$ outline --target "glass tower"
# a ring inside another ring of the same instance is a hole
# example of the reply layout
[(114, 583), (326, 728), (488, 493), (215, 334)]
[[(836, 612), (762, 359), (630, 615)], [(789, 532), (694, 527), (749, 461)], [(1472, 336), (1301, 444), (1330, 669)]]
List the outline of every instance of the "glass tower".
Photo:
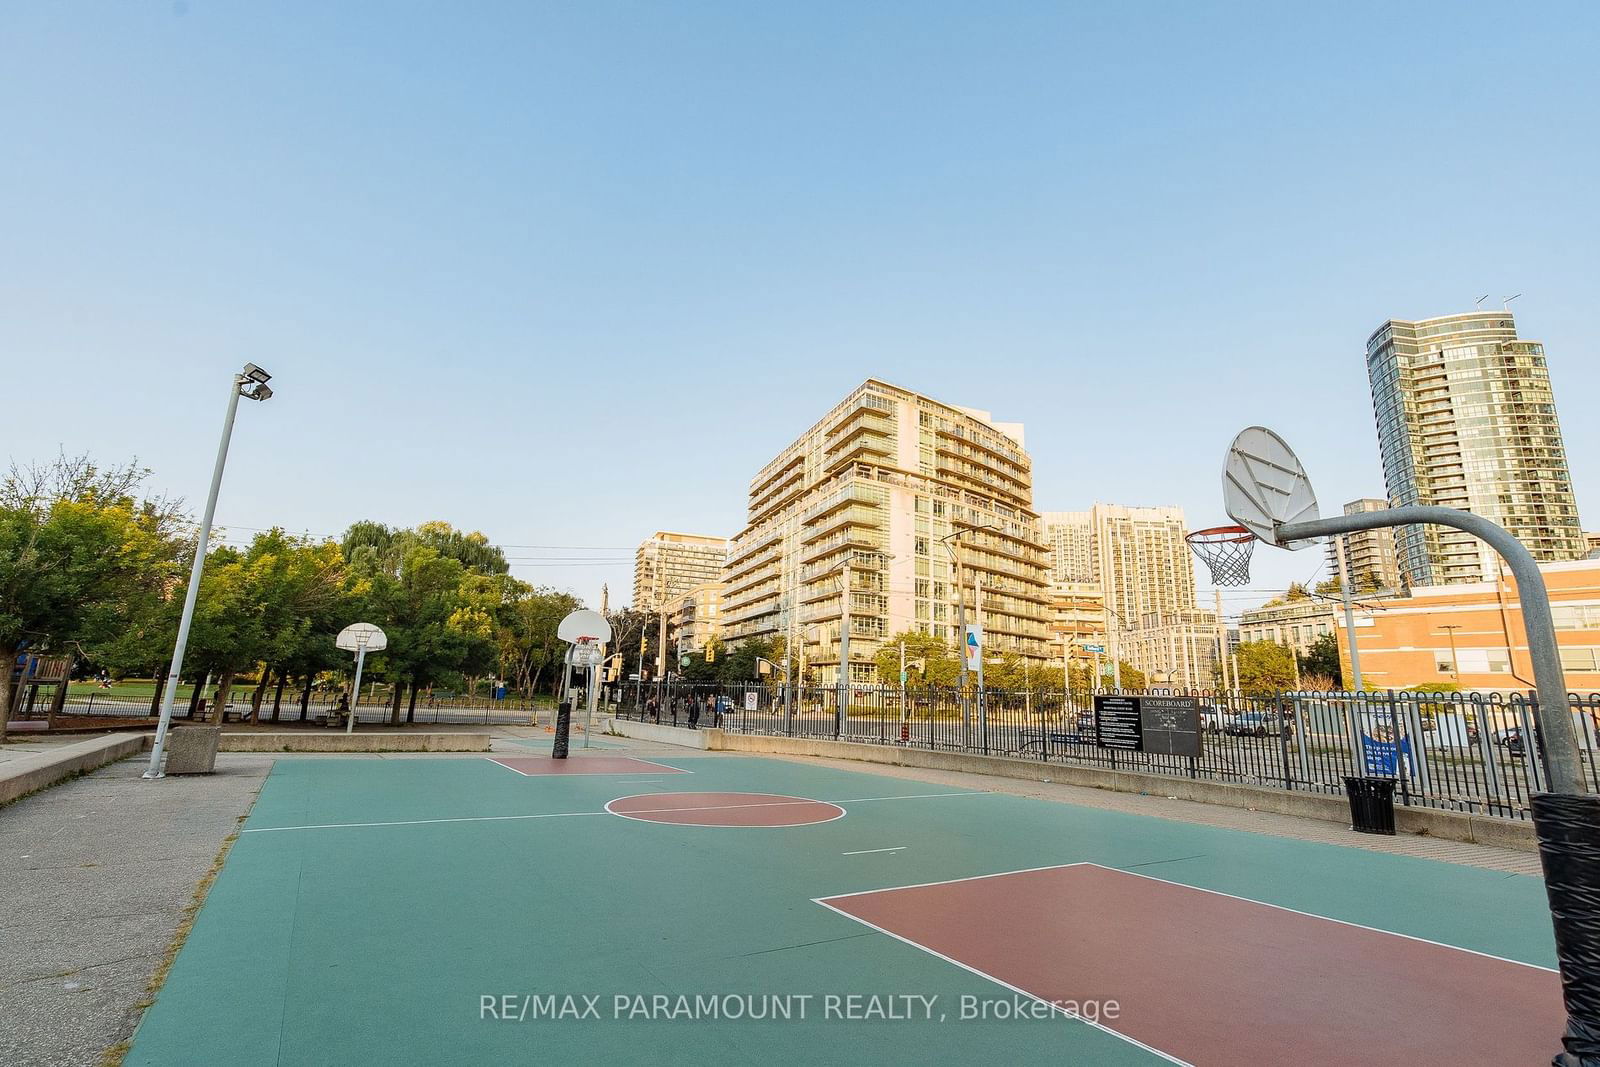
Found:
[[(1367, 364), (1386, 486), (1392, 506), (1442, 506), (1468, 510), (1501, 524), (1522, 541), (1540, 562), (1582, 558), (1584, 544), (1542, 343), (1519, 339), (1510, 312), (1493, 310), (1417, 321), (1390, 320), (1378, 328), (1367, 341)], [(1494, 580), (1499, 573), (1496, 553), (1467, 533), (1439, 527), (1407, 526), (1396, 530), (1400, 567), (1413, 586)]]

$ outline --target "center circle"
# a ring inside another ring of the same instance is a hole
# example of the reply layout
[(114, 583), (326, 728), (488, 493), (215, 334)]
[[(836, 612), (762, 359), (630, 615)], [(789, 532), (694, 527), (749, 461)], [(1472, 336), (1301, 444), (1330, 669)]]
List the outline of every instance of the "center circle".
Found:
[(683, 792), (630, 795), (612, 800), (606, 806), (607, 812), (632, 820), (681, 825), (729, 827), (788, 827), (824, 823), (841, 817), (847, 812), (836, 804), (798, 797), (759, 793), (725, 792)]

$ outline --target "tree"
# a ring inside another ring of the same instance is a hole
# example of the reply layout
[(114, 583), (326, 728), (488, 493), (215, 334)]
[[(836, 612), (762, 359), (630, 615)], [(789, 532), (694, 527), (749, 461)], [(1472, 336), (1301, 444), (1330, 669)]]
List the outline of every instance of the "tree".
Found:
[(960, 667), (955, 651), (947, 642), (935, 636), (915, 630), (907, 630), (890, 637), (874, 656), (879, 679), (898, 684), (900, 665), (900, 644), (904, 641), (909, 685), (936, 685), (945, 686), (958, 684)]
[(1305, 655), (1300, 657), (1300, 668), (1303, 675), (1325, 676), (1331, 680), (1334, 688), (1342, 684), (1342, 668), (1337, 636), (1331, 632), (1316, 637), (1310, 644)]
[[(149, 472), (136, 464), (101, 469), (86, 456), (61, 457), (46, 465), (12, 468), (0, 486), (0, 645), (11, 664), (24, 648), (44, 652), (70, 652), (90, 661), (105, 656), (130, 627), (155, 612), (182, 571), (188, 538), (180, 506), (176, 501), (137, 495)], [(11, 696), (10, 670), (0, 673), (0, 709), (9, 709)]]
[(1237, 648), (1238, 684), (1243, 694), (1255, 696), (1275, 694), (1291, 688), (1294, 681), (1294, 652), (1287, 647), (1268, 641), (1243, 642)]

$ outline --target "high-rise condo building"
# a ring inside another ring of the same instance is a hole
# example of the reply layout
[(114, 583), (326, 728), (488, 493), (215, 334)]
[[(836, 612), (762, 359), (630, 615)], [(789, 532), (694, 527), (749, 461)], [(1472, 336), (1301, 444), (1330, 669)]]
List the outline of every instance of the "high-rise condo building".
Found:
[[(1392, 506), (1443, 506), (1467, 510), (1503, 525), (1541, 561), (1572, 560), (1584, 555), (1584, 544), (1542, 343), (1519, 339), (1510, 312), (1493, 310), (1414, 321), (1390, 320), (1376, 330), (1367, 341), (1367, 365), (1387, 490)], [(1434, 526), (1405, 526), (1398, 529), (1399, 566), (1413, 586), (1494, 580), (1499, 572), (1495, 551), (1465, 532)]]
[(1151, 682), (1197, 688), (1211, 686), (1217, 658), (1216, 615), (1196, 609), (1193, 558), (1185, 539), (1188, 532), (1183, 510), (1171, 507), (1129, 507), (1096, 503), (1090, 511), (1042, 513), (1041, 519), (1052, 578), (1058, 582), (1092, 582), (1099, 588), (1110, 652), (1145, 673)]
[(1096, 503), (1090, 511), (1042, 513), (1041, 519), (1054, 581), (1091, 581), (1100, 584), (1106, 611), (1114, 624), (1118, 619), (1125, 630), (1143, 625), (1147, 616), (1174, 614), (1196, 608), (1193, 557), (1184, 539), (1188, 532), (1181, 507), (1129, 507)]
[(812, 682), (837, 683), (845, 572), (849, 570), (850, 677), (859, 682), (876, 680), (872, 656), (892, 634), (914, 629), (958, 645), (955, 553), (961, 558), (961, 593), (969, 622), (982, 622), (990, 656), (1013, 652), (1035, 658), (1046, 655), (1049, 597), (1037, 514), (1032, 509), (1031, 465), (1020, 424), (996, 423), (986, 411), (954, 407), (877, 380), (868, 380), (762, 468), (749, 485), (747, 526), (732, 539), (724, 580), (722, 637), (731, 644), (757, 637), (784, 639), (803, 651)]
[(698, 586), (718, 580), (727, 558), (728, 540), (720, 537), (661, 531), (639, 545), (636, 554), (632, 607), (640, 610), (654, 611), (673, 606), (678, 598)]
[[(1400, 590), (1401, 581), (1395, 528), (1381, 528), (1345, 535), (1341, 538), (1329, 538), (1325, 546), (1329, 578), (1338, 578), (1339, 572), (1338, 548), (1343, 544), (1346, 570), (1354, 593)], [(1364, 498), (1344, 504), (1343, 512), (1347, 515), (1386, 510), (1390, 507), (1387, 500)]]

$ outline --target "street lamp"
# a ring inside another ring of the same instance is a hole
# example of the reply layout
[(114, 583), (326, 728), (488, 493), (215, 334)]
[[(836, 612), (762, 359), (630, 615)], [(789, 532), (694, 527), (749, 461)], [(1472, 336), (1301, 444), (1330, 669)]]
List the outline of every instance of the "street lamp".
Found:
[(271, 375), (253, 363), (247, 363), (241, 371), (232, 376), (225, 418), (200, 529), (193, 563), (164, 694), (149, 767), (142, 777), (153, 780), (164, 777), (162, 766), (166, 736), (170, 727), (176, 690), (180, 679), (183, 660), (192, 620), (239, 399), (243, 397), (257, 401), (265, 401), (273, 395), (267, 384)]

